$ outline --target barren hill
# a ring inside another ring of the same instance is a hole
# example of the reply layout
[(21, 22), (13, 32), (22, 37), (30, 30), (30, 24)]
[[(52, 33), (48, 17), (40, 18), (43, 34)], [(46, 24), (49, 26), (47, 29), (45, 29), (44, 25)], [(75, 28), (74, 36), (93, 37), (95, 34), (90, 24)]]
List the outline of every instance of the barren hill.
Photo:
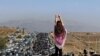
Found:
[(64, 53), (69, 52), (73, 52), (77, 54), (79, 53), (77, 52), (82, 52), (83, 54), (83, 50), (86, 49), (89, 51), (91, 49), (93, 49), (95, 52), (100, 53), (100, 33), (98, 32), (71, 32), (69, 33), (68, 34), (68, 35), (65, 47), (63, 48), (64, 52)]
[(14, 28), (3, 26), (4, 27), (0, 27), (0, 36), (4, 36), (12, 33), (16, 31), (16, 29)]

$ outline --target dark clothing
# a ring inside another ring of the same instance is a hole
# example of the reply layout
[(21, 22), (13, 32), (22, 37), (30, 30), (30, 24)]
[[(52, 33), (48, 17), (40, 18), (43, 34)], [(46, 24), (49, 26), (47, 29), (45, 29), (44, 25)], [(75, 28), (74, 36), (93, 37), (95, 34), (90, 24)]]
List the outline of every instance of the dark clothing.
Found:
[(87, 50), (85, 48), (84, 50), (84, 54), (87, 54)]
[(87, 56), (87, 51), (88, 50), (84, 49), (84, 56)]
[(62, 49), (59, 49), (59, 48), (55, 46), (55, 56), (62, 56)]

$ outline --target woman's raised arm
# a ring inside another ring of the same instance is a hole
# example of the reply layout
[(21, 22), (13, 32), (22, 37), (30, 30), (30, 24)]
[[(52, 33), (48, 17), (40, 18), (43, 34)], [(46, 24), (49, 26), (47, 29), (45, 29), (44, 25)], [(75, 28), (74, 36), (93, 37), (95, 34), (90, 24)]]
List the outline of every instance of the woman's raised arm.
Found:
[(55, 26), (57, 22), (57, 21), (61, 21), (63, 26), (64, 26), (64, 24), (60, 16), (59, 15), (55, 15)]

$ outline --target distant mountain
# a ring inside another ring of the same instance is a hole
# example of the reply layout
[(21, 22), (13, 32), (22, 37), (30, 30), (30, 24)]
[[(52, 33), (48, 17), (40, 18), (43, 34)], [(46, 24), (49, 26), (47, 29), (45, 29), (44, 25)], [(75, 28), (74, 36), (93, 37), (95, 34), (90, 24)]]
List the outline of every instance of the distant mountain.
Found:
[[(17, 27), (21, 27), (27, 29), (27, 30), (33, 32), (31, 31), (45, 32), (49, 32), (53, 31), (54, 25), (54, 21), (53, 20), (49, 21), (51, 20), (46, 20), (32, 19), (25, 19), (21, 20), (14, 20), (3, 23), (0, 24), (1, 25), (8, 26)], [(100, 32), (99, 28), (94, 26), (88, 25), (84, 23), (81, 23), (76, 21), (68, 20), (64, 20), (65, 27), (69, 30), (67, 31), (78, 32), (82, 32), (80, 31), (85, 32)]]

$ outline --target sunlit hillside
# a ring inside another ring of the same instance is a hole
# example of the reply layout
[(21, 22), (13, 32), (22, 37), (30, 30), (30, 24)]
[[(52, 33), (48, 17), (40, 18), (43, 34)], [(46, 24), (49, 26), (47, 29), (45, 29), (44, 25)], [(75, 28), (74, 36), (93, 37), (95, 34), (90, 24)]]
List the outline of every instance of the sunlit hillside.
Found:
[(69, 35), (68, 36), (67, 39), (66, 44), (63, 50), (64, 50), (64, 53), (69, 52), (73, 52), (77, 54), (80, 52), (83, 53), (83, 50), (86, 49), (89, 51), (91, 50), (91, 49), (97, 53), (100, 53), (100, 33), (96, 32), (92, 33), (94, 32), (71, 32), (67, 34)]
[(0, 36), (5, 36), (9, 34), (13, 33), (17, 30), (14, 28), (12, 28), (4, 26), (2, 27), (0, 27)]

